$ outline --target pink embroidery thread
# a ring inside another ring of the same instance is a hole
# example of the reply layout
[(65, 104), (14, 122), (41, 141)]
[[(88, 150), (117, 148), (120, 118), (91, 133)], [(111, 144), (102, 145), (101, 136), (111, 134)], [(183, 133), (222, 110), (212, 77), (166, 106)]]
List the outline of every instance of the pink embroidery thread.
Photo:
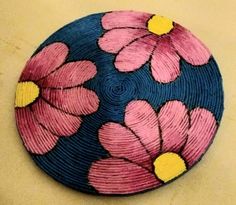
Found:
[[(78, 131), (82, 121), (81, 115), (88, 115), (98, 110), (99, 100), (95, 92), (82, 87), (82, 84), (96, 75), (96, 66), (90, 61), (80, 61), (64, 63), (68, 54), (68, 49), (66, 45), (62, 43), (54, 43), (45, 47), (28, 61), (22, 74), (19, 82), (32, 82), (39, 87), (39, 96), (30, 104), (24, 107), (16, 107), (16, 119), (19, 131), (23, 141), (28, 151), (38, 154), (43, 154), (51, 150), (55, 145), (60, 136), (68, 137)], [(21, 95), (28, 95), (28, 93), (24, 93)]]
[(138, 192), (157, 187), (164, 183), (155, 175), (153, 165), (154, 160), (162, 154), (169, 152), (179, 154), (185, 161), (187, 169), (191, 168), (200, 158), (206, 150), (212, 140), (217, 128), (217, 123), (212, 113), (203, 108), (195, 108), (190, 113), (182, 102), (176, 100), (168, 102), (160, 108), (159, 113), (155, 112), (151, 106), (146, 101), (139, 100), (132, 101), (127, 105), (125, 113), (125, 125), (109, 122), (102, 126), (99, 131), (99, 139), (104, 148), (112, 155), (106, 159), (101, 159), (93, 163), (90, 169), (88, 178), (90, 183), (101, 193), (106, 194), (128, 194)]
[(149, 31), (146, 25), (153, 15), (141, 12), (125, 11), (116, 11), (114, 12), (106, 13), (102, 19), (102, 25), (105, 30), (104, 35), (100, 37), (98, 44), (102, 50), (116, 55), (114, 64), (117, 69), (122, 72), (130, 72), (141, 68), (145, 63), (150, 62), (150, 68), (153, 78), (160, 83), (168, 83), (174, 81), (180, 74), (180, 57), (181, 57), (193, 65), (202, 65), (207, 63), (211, 55), (209, 50), (192, 34), (187, 30), (178, 24), (177, 23), (173, 23), (174, 28), (168, 33), (163, 35), (158, 35)]

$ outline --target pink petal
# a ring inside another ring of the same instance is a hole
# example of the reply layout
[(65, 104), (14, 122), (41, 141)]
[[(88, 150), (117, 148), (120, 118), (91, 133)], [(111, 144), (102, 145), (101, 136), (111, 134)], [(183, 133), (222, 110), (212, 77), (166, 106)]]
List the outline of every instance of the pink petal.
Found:
[(124, 72), (134, 71), (142, 67), (149, 59), (152, 53), (156, 43), (157, 39), (158, 38), (154, 35), (150, 34), (150, 35), (139, 39), (133, 42), (127, 46), (122, 49), (117, 55), (115, 61), (115, 66), (119, 71)]
[(82, 87), (76, 87), (62, 90), (58, 89), (42, 89), (42, 95), (44, 99), (45, 99), (55, 106), (59, 109), (72, 114), (77, 115), (85, 115), (90, 114), (96, 111), (97, 111), (99, 104), (99, 100), (95, 92), (92, 91)]
[(80, 126), (81, 122), (81, 118), (79, 117), (73, 116), (57, 109), (51, 106), (41, 99), (39, 99), (36, 103), (32, 105), (32, 110), (35, 117), (38, 121), (41, 124), (47, 129), (53, 133), (60, 136), (69, 136), (73, 134), (77, 131)]
[(97, 72), (96, 67), (91, 61), (84, 60), (82, 61), (71, 62), (64, 65), (56, 71), (51, 74), (45, 78), (39, 81), (38, 84), (42, 87), (64, 88), (71, 87), (83, 84), (86, 81), (92, 78), (96, 75)]
[(44, 154), (49, 151), (55, 146), (58, 139), (58, 137), (48, 131), (40, 125), (34, 117), (32, 112), (31, 112), (29, 107), (24, 107), (26, 108), (20, 108), (15, 110), (16, 114), (16, 119), (18, 130), (26, 148), (29, 151), (36, 154)]
[(160, 150), (160, 137), (157, 116), (153, 108), (146, 101), (138, 100), (136, 101), (131, 101), (127, 106), (125, 112), (125, 124), (138, 136), (142, 143), (148, 151), (153, 159), (154, 158), (155, 158), (158, 154)]
[(107, 52), (112, 53), (116, 53), (120, 50), (125, 46), (136, 39), (150, 34), (147, 30), (142, 29), (128, 28), (116, 28), (118, 29), (113, 29), (107, 32), (99, 39), (98, 43), (101, 49)]
[(206, 64), (211, 56), (210, 52), (206, 46), (202, 43), (192, 34), (187, 30), (179, 25), (175, 25), (174, 29), (170, 34), (171, 39), (174, 46), (178, 53), (189, 63), (193, 65), (199, 65)]
[(180, 58), (172, 46), (169, 38), (162, 38), (158, 43), (156, 47), (152, 56), (151, 62), (151, 66), (152, 74), (155, 80), (162, 83), (168, 83), (175, 80), (180, 74), (179, 62)]
[(42, 49), (39, 53), (34, 56), (28, 61), (20, 78), (20, 81), (32, 80), (35, 81), (40, 79), (46, 76), (57, 68), (64, 62), (66, 57), (68, 53), (68, 47), (63, 43), (58, 43), (58, 42), (47, 46)]
[(113, 157), (124, 158), (125, 158), (138, 164), (149, 169), (153, 168), (152, 167), (152, 162), (150, 157), (143, 146), (142, 145), (137, 137), (127, 128), (117, 123), (109, 122), (108, 122), (100, 128), (99, 133), (99, 139), (104, 148), (109, 151), (109, 152)]
[(189, 167), (190, 167), (198, 161), (205, 152), (208, 147), (212, 141), (214, 136), (216, 132), (217, 126), (216, 121), (212, 113), (209, 111), (203, 108), (195, 108), (191, 113), (191, 120), (190, 122), (191, 126), (188, 132), (188, 139), (186, 144), (182, 152), (182, 156), (187, 160)]
[(131, 163), (122, 159), (113, 158), (109, 158), (94, 162), (90, 168), (88, 178), (90, 183), (99, 193), (106, 194), (128, 194), (140, 192), (145, 190), (154, 188), (160, 186), (161, 182), (156, 179), (154, 174), (151, 173), (145, 169), (133, 163)]
[(167, 152), (169, 151), (174, 152), (178, 152), (186, 141), (187, 133), (189, 126), (189, 120), (188, 111), (184, 104), (182, 102), (178, 101), (169, 101), (161, 108), (158, 117), (159, 120), (163, 143), (162, 146), (162, 152)]
[(110, 12), (105, 14), (102, 18), (102, 25), (104, 29), (109, 30), (115, 28), (122, 28), (127, 27), (138, 28), (142, 28), (146, 29), (147, 28), (146, 24), (149, 19), (150, 19), (152, 15), (147, 13), (130, 11), (117, 11), (113, 12)]

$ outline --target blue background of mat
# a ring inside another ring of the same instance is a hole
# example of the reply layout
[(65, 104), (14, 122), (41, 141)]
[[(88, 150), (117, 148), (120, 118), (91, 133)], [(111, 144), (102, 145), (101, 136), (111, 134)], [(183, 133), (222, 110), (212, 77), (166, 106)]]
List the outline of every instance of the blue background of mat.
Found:
[[(56, 146), (48, 153), (43, 156), (31, 154), (35, 162), (50, 175), (55, 179), (73, 188), (86, 192), (97, 192), (88, 183), (87, 176), (88, 170), (92, 162), (101, 158), (106, 158), (108, 154), (99, 143), (97, 135), (101, 125), (109, 121), (119, 122), (123, 122), (124, 114), (124, 109), (128, 102), (134, 99), (145, 99), (152, 105), (154, 109), (158, 110), (162, 104), (170, 100), (176, 99), (181, 101), (186, 104), (189, 109), (197, 107), (203, 107), (211, 111), (219, 122), (222, 116), (223, 110), (223, 100), (222, 79), (215, 61), (212, 57), (207, 65), (194, 67), (181, 59), (181, 75), (174, 82), (167, 84), (162, 84), (155, 82), (150, 74), (149, 65), (145, 64), (142, 68), (134, 72), (128, 73), (122, 73), (117, 71), (113, 64), (115, 55), (109, 54), (101, 50), (97, 44), (97, 40), (104, 33), (100, 22), (103, 14), (95, 14), (76, 21), (64, 27), (51, 36), (39, 47), (35, 53), (39, 51), (45, 46), (54, 42), (63, 42), (68, 45), (70, 50), (67, 62), (87, 59), (95, 63), (98, 73), (92, 80), (86, 82), (84, 86), (95, 91), (99, 98), (100, 102), (99, 108), (96, 113), (83, 117), (83, 122), (77, 133), (70, 137), (66, 138), (60, 138)], [(68, 149), (67, 154), (62, 150)]]

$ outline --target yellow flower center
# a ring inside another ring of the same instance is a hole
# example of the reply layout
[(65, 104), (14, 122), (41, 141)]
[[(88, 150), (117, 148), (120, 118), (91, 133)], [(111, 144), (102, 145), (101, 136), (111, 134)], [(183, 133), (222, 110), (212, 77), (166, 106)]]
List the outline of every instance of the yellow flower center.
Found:
[(159, 35), (161, 35), (169, 33), (170, 31), (173, 27), (173, 21), (172, 21), (169, 19), (158, 15), (154, 15), (148, 22), (148, 30), (153, 33)]
[(155, 173), (159, 179), (160, 179), (165, 182), (169, 181), (169, 180), (173, 179), (181, 174), (185, 171), (186, 171), (186, 166), (184, 161), (178, 154), (170, 152), (166, 152), (168, 153), (165, 153), (156, 158), (155, 162), (154, 160)]
[(26, 81), (28, 82), (20, 82), (17, 84), (16, 93), (15, 103), (15, 107), (24, 107), (35, 101), (35, 100), (39, 95), (39, 88), (35, 83), (31, 81)]

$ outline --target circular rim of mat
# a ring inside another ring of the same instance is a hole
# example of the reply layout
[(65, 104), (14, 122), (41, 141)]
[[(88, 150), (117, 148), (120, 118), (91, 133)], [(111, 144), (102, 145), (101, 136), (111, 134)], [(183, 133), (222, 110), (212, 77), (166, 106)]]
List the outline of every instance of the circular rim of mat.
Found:
[(71, 188), (90, 194), (120, 196), (126, 196), (144, 192), (159, 188), (171, 182), (186, 173), (199, 162), (212, 143), (219, 127), (224, 108), (223, 103), (224, 99), (221, 75), (218, 66), (210, 52), (193, 34), (183, 27), (169, 19), (162, 16), (133, 11), (112, 11), (108, 12), (93, 14), (77, 20), (63, 27), (54, 33), (39, 47), (28, 61), (20, 77), (16, 90), (15, 108), (17, 128), (26, 149), (37, 165), (55, 180)]

